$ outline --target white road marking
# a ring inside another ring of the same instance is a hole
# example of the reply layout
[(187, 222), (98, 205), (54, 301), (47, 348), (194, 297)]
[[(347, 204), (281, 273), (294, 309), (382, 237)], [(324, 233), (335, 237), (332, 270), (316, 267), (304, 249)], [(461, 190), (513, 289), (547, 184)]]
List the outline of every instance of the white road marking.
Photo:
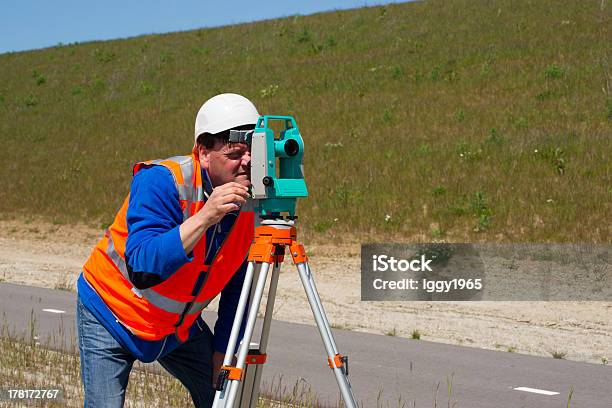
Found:
[(58, 314), (64, 314), (65, 312), (66, 311), (55, 309), (42, 309), (43, 312), (46, 312)]
[(514, 390), (528, 392), (539, 394), (552, 396), (553, 395), (557, 395), (560, 393), (558, 392), (545, 390), (532, 388), (526, 387), (516, 387), (518, 388), (514, 388)]

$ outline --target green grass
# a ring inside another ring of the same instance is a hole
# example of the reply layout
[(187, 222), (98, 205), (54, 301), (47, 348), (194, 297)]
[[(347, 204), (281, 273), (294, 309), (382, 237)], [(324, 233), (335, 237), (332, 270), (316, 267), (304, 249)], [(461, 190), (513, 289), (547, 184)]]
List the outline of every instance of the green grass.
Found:
[(284, 18), (240, 25), (110, 41), (65, 45), (37, 51), (0, 54), (0, 134), (5, 160), (0, 172), (0, 217), (36, 214), (59, 223), (83, 221), (99, 227), (109, 224), (129, 189), (131, 166), (136, 162), (190, 151), (195, 113), (204, 100), (219, 92), (238, 92), (251, 98), (262, 113), (295, 115), (306, 143), (305, 170), (311, 196), (299, 203), (302, 236), (361, 238), (366, 234), (410, 240), (423, 235), (439, 240), (601, 242), (610, 241), (610, 138), (612, 134), (612, 78), (609, 66), (610, 6), (594, 1), (500, 1), (437, 0)]
[(386, 332), (385, 335), (388, 336), (397, 336), (398, 334), (398, 333), (395, 327), (393, 329)]
[(566, 355), (567, 357), (567, 352), (558, 350), (554, 350), (552, 351), (551, 352), (551, 356), (556, 359), (565, 359)]

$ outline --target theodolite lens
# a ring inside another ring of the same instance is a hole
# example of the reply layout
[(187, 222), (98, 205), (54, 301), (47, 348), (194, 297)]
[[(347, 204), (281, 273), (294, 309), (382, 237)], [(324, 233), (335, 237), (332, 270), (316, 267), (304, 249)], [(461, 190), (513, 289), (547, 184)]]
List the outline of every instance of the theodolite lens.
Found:
[(284, 148), (285, 152), (288, 156), (295, 156), (299, 151), (299, 145), (296, 140), (292, 139), (290, 139), (285, 142)]

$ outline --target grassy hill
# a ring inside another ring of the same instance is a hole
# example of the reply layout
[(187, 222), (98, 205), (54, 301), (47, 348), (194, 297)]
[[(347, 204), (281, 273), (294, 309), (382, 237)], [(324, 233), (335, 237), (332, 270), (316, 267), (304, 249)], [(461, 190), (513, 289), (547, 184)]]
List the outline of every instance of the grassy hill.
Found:
[(302, 231), (311, 236), (337, 237), (348, 234), (351, 239), (441, 239), (451, 241), (519, 241), (610, 242), (612, 189), (610, 160), (612, 131), (611, 6), (599, 1), (489, 1), (453, 0), (420, 2), (292, 17), (240, 25), (111, 41), (64, 45), (42, 50), (0, 55), (0, 137), (4, 158), (0, 173), (0, 215), (5, 218), (33, 214), (57, 223), (84, 221), (98, 226), (109, 223), (129, 189), (131, 166), (137, 161), (164, 157), (190, 151), (195, 114), (203, 101), (219, 92), (238, 92), (252, 99), (262, 113), (295, 115), (306, 143), (305, 169), (311, 196), (299, 204)]

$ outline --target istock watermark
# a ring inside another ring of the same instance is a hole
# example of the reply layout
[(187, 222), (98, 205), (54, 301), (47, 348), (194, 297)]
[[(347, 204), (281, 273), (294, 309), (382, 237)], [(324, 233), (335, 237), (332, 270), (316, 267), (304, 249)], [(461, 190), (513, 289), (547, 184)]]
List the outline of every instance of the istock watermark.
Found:
[(575, 300), (612, 301), (612, 269), (610, 265), (611, 245), (547, 244), (450, 244), (430, 243), (405, 245), (393, 244), (363, 244), (361, 251), (361, 300), (452, 301), (500, 300)]
[(432, 271), (429, 265), (433, 260), (431, 259), (426, 259), (426, 255), (421, 255), (420, 259), (399, 259), (399, 260), (392, 256), (382, 255), (373, 255), (373, 270), (384, 272), (388, 270), (395, 272), (400, 271), (405, 272), (410, 270), (415, 272), (422, 271)]

